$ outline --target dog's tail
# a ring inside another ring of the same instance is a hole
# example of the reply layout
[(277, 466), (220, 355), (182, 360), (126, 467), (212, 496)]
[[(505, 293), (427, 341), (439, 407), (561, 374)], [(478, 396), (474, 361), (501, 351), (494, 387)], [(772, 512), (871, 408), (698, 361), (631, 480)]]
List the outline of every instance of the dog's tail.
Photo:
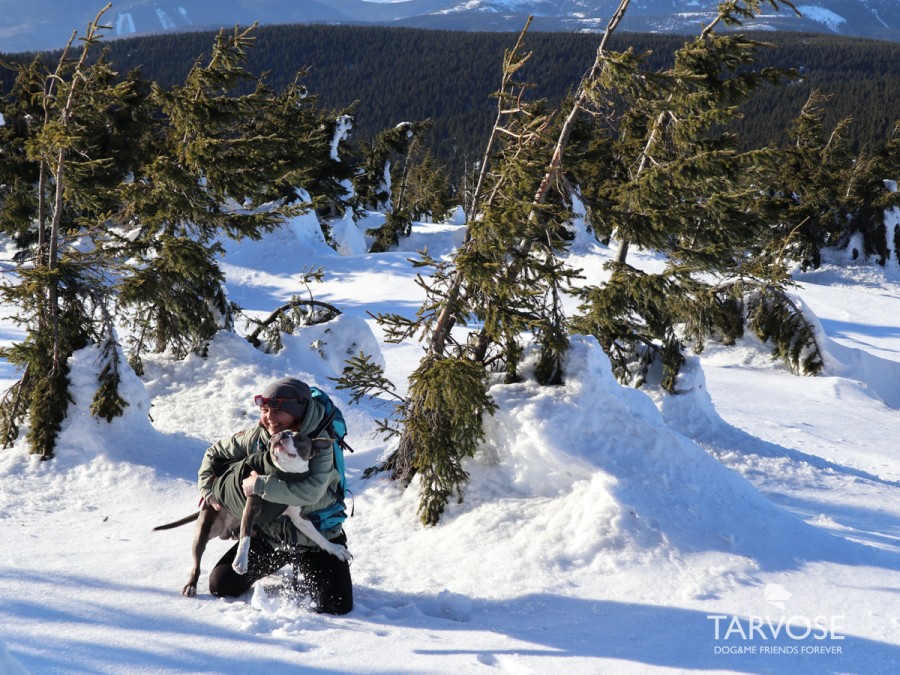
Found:
[(153, 528), (153, 531), (166, 530), (175, 528), (197, 520), (201, 512), (197, 511), (197, 512), (171, 523), (158, 526)]

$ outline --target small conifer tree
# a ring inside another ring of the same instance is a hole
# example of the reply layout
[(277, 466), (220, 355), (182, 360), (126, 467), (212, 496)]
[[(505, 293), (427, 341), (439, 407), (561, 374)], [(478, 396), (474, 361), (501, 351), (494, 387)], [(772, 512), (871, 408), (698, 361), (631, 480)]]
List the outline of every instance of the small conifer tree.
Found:
[(218, 33), (208, 62), (196, 61), (184, 84), (167, 91), (154, 84), (150, 98), (157, 126), (148, 159), (131, 182), (121, 187), (122, 206), (117, 218), (123, 225), (136, 228), (136, 233), (123, 243), (130, 257), (119, 283), (119, 300), (129, 313), (132, 330), (130, 361), (139, 373), (141, 353), (170, 349), (175, 357), (202, 350), (209, 339), (219, 330), (233, 325), (233, 308), (225, 295), (222, 272), (216, 259), (223, 253), (220, 237), (257, 239), (290, 216), (315, 207), (315, 203), (300, 203), (297, 186), (315, 186), (321, 199), (330, 199), (344, 191), (339, 184), (341, 165), (329, 155), (334, 123), (326, 121), (297, 79), (282, 92), (275, 92), (245, 68), (252, 41), (251, 29)]
[(802, 269), (820, 266), (822, 248), (837, 245), (844, 233), (853, 190), (851, 184), (854, 178), (854, 157), (850, 154), (844, 134), (852, 120), (843, 119), (828, 133), (824, 127), (827, 98), (817, 91), (813, 91), (789, 131), (792, 143), (770, 157), (772, 174), (769, 198), (764, 204), (767, 220), (776, 224), (771, 234), (778, 243), (785, 242), (784, 255), (799, 262)]
[[(528, 102), (524, 96), (531, 85), (517, 80), (517, 73), (531, 56), (522, 52), (527, 24), (514, 48), (505, 54), (496, 117), (467, 214), (467, 236), (452, 264), (423, 255), (417, 265), (433, 270), (429, 278), (419, 278), (428, 296), (415, 321), (394, 315), (378, 316), (390, 339), (399, 340), (417, 335), (427, 343), (426, 355), (411, 376), (409, 396), (398, 407), (401, 430), (397, 448), (381, 467), (405, 485), (417, 474), (421, 485), (419, 512), (423, 523), (435, 525), (452, 494), (460, 498), (467, 476), (461, 461), (472, 454), (483, 432), (482, 417), (492, 412), (495, 406), (487, 391), (490, 370), (505, 370), (507, 380), (515, 380), (523, 349), (522, 332), (532, 331), (541, 349), (540, 377), (546, 384), (561, 380), (561, 360), (567, 345), (564, 317), (560, 305), (560, 294), (571, 274), (556, 257), (563, 243), (557, 235), (566, 216), (565, 201), (560, 198), (548, 199), (550, 183), (546, 161), (541, 160), (554, 150), (549, 135), (553, 117), (542, 102)], [(368, 388), (381, 379), (368, 368), (346, 371), (340, 385), (353, 389)], [(481, 322), (484, 329), (459, 342), (451, 329), (472, 320)]]
[[(17, 90), (21, 102), (13, 108), (13, 128), (22, 134), (16, 163), (24, 170), (15, 192), (21, 210), (8, 215), (11, 228), (22, 235), (20, 241), (29, 244), (17, 269), (17, 280), (0, 288), (2, 300), (19, 308), (14, 320), (25, 326), (25, 339), (2, 352), (7, 359), (21, 369), (22, 377), (0, 404), (4, 445), (8, 445), (18, 436), (19, 424), (27, 418), (29, 423), (27, 438), (31, 452), (47, 459), (53, 456), (56, 439), (70, 402), (67, 361), (71, 354), (98, 337), (94, 317), (107, 296), (105, 252), (102, 245), (106, 212), (111, 202), (107, 186), (115, 182), (123, 164), (108, 154), (113, 111), (128, 107), (134, 84), (129, 79), (116, 83), (105, 59), (90, 63), (88, 57), (102, 36), (100, 20), (108, 5), (89, 24), (78, 59), (71, 56), (71, 39), (53, 72), (40, 77), (37, 61), (19, 71)], [(81, 238), (95, 240), (92, 251), (75, 245)], [(23, 127), (16, 114), (30, 115)], [(35, 236), (26, 236), (33, 226)]]
[(109, 422), (123, 414), (124, 409), (130, 404), (120, 395), (119, 388), (124, 360), (112, 321), (112, 317), (104, 310), (104, 336), (98, 345), (98, 378), (99, 386), (93, 398), (90, 408), (91, 413), (95, 417), (104, 419)]
[[(674, 392), (677, 375), (682, 363), (682, 328), (687, 322), (696, 330), (696, 316), (711, 317), (716, 313), (702, 304), (716, 295), (709, 292), (706, 279), (744, 277), (747, 253), (761, 246), (756, 205), (759, 152), (738, 152), (735, 137), (722, 131), (754, 88), (765, 82), (778, 82), (785, 73), (772, 69), (753, 70), (755, 54), (762, 45), (736, 32), (717, 34), (714, 29), (720, 24), (734, 26), (758, 13), (763, 2), (720, 2), (718, 15), (699, 35), (676, 52), (674, 65), (659, 74), (645, 71), (642, 57), (629, 51), (609, 54), (592, 95), (607, 129), (614, 129), (610, 138), (593, 144), (590, 155), (610, 163), (602, 184), (592, 187), (592, 213), (619, 242), (619, 251), (606, 286), (582, 290), (583, 314), (575, 320), (575, 329), (596, 335), (609, 352), (618, 377), (631, 384), (643, 383), (650, 362), (661, 361), (664, 389)], [(626, 264), (630, 245), (664, 253), (669, 260), (664, 271), (650, 274)]]
[(430, 151), (426, 151), (421, 160), (412, 164), (405, 178), (403, 198), (401, 202), (405, 211), (409, 213), (410, 217), (413, 221), (429, 221), (438, 222), (449, 212), (453, 205), (450, 193), (450, 182), (445, 168), (437, 163)]
[(407, 236), (411, 230), (412, 212), (407, 203), (407, 189), (410, 171), (422, 136), (430, 126), (430, 119), (423, 122), (405, 122), (378, 133), (370, 144), (363, 146), (361, 167), (354, 180), (355, 208), (385, 211), (386, 221), (381, 227), (368, 230), (368, 234), (374, 237), (370, 252), (385, 252), (398, 244), (400, 236)]

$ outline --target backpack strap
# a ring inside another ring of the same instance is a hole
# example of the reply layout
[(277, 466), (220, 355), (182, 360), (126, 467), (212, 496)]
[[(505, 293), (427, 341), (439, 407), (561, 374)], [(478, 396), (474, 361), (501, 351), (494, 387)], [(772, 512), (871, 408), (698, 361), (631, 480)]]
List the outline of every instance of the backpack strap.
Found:
[[(325, 430), (329, 428), (334, 421), (338, 409), (332, 404), (331, 410), (326, 415), (310, 436), (310, 438), (317, 438)], [(336, 435), (329, 434), (338, 445), (344, 450), (354, 453), (354, 449), (342, 438)]]
[(310, 435), (310, 438), (317, 438), (324, 431), (329, 428), (334, 420), (336, 412), (336, 408), (332, 405), (331, 409), (325, 416), (320, 423)]

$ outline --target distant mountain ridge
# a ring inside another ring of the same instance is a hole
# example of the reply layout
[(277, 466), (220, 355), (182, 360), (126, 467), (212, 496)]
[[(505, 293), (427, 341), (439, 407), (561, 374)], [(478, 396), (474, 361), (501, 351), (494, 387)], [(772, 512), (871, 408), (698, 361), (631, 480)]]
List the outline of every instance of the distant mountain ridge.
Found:
[[(316, 23), (397, 26), (466, 31), (519, 31), (529, 14), (535, 17), (532, 31), (602, 31), (618, 4), (618, 0), (405, 0), (393, 2), (359, 0), (120, 0), (106, 13), (106, 23), (112, 27), (108, 38), (176, 31), (213, 29), (223, 26), (246, 25), (256, 21), (262, 24)], [(804, 16), (798, 18), (785, 6), (780, 13), (769, 9), (755, 21), (746, 23), (746, 28), (756, 30), (781, 30), (826, 33), (900, 41), (900, 0), (800, 0), (795, 3)], [(62, 47), (75, 29), (81, 33), (103, 4), (94, 0), (0, 0), (0, 52), (44, 51)], [(715, 0), (633, 0), (620, 29), (637, 32), (694, 33), (715, 14)]]

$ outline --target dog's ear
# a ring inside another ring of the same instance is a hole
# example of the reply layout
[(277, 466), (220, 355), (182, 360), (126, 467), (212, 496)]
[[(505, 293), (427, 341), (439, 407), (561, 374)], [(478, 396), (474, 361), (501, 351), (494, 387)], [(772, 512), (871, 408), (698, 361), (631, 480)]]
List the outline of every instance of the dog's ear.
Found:
[(304, 434), (297, 432), (283, 432), (291, 442), (295, 451), (302, 456), (303, 456), (311, 452), (311, 443), (309, 438)]

